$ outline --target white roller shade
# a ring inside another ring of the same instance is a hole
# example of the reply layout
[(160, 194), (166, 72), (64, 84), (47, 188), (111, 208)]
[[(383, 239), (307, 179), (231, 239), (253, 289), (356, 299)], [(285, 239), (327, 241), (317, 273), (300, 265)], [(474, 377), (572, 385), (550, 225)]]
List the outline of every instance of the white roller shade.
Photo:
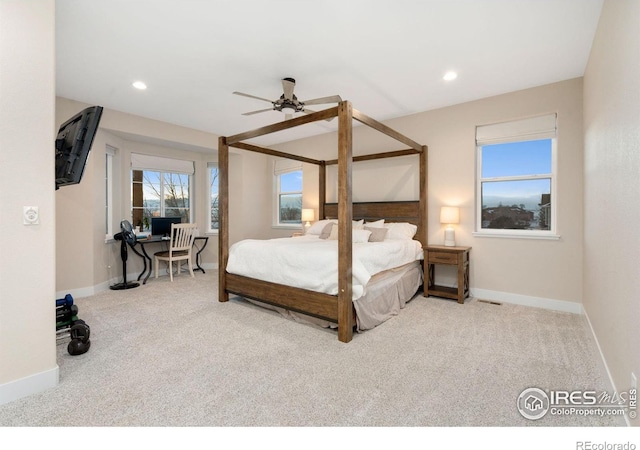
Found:
[(548, 139), (556, 137), (556, 114), (554, 114), (496, 124), (486, 125), (476, 127), (476, 139), (477, 145), (487, 145), (518, 140), (523, 141), (529, 140)]
[(300, 161), (289, 159), (277, 159), (274, 164), (274, 174), (277, 175), (284, 173), (302, 169), (302, 164)]
[(151, 170), (167, 172), (188, 174), (193, 175), (195, 171), (193, 161), (181, 160), (156, 156), (131, 153), (131, 168), (135, 170)]

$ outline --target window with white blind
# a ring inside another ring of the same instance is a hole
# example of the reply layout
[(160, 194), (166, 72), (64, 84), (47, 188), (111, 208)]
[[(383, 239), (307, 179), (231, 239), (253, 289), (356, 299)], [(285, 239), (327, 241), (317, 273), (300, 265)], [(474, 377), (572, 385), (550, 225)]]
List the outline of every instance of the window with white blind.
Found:
[(131, 200), (132, 210), (131, 214), (133, 226), (140, 226), (141, 230), (150, 230), (151, 217), (181, 217), (183, 223), (192, 222), (192, 191), (194, 171), (194, 162), (149, 155), (131, 154), (131, 173), (132, 179)]
[(302, 165), (299, 161), (282, 159), (274, 162), (274, 184), (275, 188), (274, 203), (274, 225), (276, 226), (300, 228), (301, 223), (302, 201)]
[(556, 179), (556, 113), (527, 119), (481, 126), (476, 127), (476, 163), (477, 167), (476, 204), (476, 234), (483, 235), (529, 237), (556, 237), (555, 191)]

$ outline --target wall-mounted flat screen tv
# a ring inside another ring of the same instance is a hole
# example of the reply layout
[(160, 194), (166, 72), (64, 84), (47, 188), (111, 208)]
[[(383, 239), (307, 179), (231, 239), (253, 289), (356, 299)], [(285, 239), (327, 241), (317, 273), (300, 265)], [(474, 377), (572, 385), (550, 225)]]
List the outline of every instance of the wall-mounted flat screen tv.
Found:
[(55, 181), (56, 189), (62, 186), (77, 184), (81, 181), (87, 160), (102, 114), (103, 108), (99, 106), (94, 106), (85, 109), (71, 118), (61, 125), (55, 143)]

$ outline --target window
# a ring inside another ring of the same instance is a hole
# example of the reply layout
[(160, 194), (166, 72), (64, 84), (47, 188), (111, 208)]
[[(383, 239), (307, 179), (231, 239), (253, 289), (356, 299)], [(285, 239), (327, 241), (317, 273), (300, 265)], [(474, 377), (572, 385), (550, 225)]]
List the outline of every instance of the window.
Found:
[(105, 239), (109, 240), (113, 238), (113, 161), (116, 153), (116, 149), (107, 145), (105, 155), (106, 160), (105, 163)]
[(132, 154), (132, 189), (131, 193), (132, 215), (132, 225), (140, 226), (141, 230), (150, 230), (151, 217), (181, 217), (183, 223), (192, 221), (191, 191), (193, 172), (193, 162), (143, 155)]
[(275, 200), (275, 209), (276, 213), (275, 222), (275, 226), (292, 226), (299, 227), (301, 224), (302, 200), (302, 170), (301, 163), (296, 161), (284, 160), (277, 160), (274, 169), (276, 191)]
[(555, 187), (556, 114), (517, 121), (478, 127), (476, 131), (477, 155), (477, 219), (476, 230), (479, 234), (539, 237), (550, 237), (555, 235), (554, 193)]
[(209, 200), (209, 210), (208, 215), (210, 218), (208, 230), (210, 232), (217, 232), (219, 229), (219, 221), (218, 198), (218, 167), (217, 163), (208, 163), (207, 167), (208, 169), (208, 180), (210, 197)]

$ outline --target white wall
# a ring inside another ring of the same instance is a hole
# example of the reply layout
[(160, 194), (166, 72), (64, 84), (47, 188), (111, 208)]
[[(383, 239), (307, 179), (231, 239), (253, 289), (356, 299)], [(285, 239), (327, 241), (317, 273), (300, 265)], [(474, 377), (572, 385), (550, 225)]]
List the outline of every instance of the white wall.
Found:
[[(461, 208), (461, 222), (456, 231), (456, 244), (471, 247), (471, 286), (473, 295), (485, 299), (527, 304), (575, 312), (581, 312), (582, 292), (582, 248), (583, 244), (582, 169), (583, 132), (582, 127), (582, 78), (566, 81), (409, 116), (384, 122), (388, 125), (429, 148), (428, 171), (429, 228), (428, 237), (429, 244), (443, 244), (443, 229), (439, 221), (439, 208), (444, 205), (455, 205)], [(557, 215), (559, 240), (512, 239), (474, 236), (475, 174), (475, 126), (546, 114), (558, 112), (558, 166)], [(417, 156), (354, 164), (353, 181), (353, 201), (396, 200), (417, 199), (418, 187)], [(337, 158), (337, 139), (335, 133), (279, 145), (281, 150), (322, 159)], [(400, 144), (367, 127), (354, 127), (354, 155), (402, 149)], [(305, 205), (312, 205), (317, 194), (317, 184), (309, 187), (305, 181)], [(451, 275), (443, 284), (456, 282)], [(336, 190), (329, 186), (329, 194)], [(439, 267), (446, 278), (447, 272)]]
[[(58, 368), (56, 362), (55, 313), (55, 247), (54, 164), (55, 52), (54, 37), (55, 9), (53, 0), (31, 1), (0, 1), (0, 203), (3, 213), (2, 232), (0, 236), (0, 360), (0, 404), (55, 386), (58, 381)], [(23, 206), (35, 206), (39, 208), (40, 224), (28, 226), (23, 225)]]
[[(640, 192), (640, 41), (638, 34), (640, 27), (640, 2), (633, 0), (606, 0), (604, 5), (584, 79), (585, 179), (584, 305), (617, 390), (626, 392), (631, 384), (631, 371), (640, 377), (640, 279), (638, 275), (640, 264), (640, 241), (638, 237), (638, 225), (640, 221), (640, 204), (637, 197)], [(640, 425), (637, 419), (630, 422)]]

